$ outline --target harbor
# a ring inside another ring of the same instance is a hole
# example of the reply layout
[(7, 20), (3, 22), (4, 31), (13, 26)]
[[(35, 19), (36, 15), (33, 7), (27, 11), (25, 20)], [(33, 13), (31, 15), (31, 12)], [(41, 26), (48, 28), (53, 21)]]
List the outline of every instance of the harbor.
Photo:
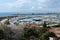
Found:
[(54, 15), (32, 15), (28, 16), (30, 15), (20, 16), (22, 15), (15, 17), (10, 20), (10, 22), (12, 22), (14, 24), (19, 24), (30, 23), (43, 24), (43, 23), (45, 20), (47, 24), (55, 23), (59, 24), (57, 23), (60, 23), (60, 16)]

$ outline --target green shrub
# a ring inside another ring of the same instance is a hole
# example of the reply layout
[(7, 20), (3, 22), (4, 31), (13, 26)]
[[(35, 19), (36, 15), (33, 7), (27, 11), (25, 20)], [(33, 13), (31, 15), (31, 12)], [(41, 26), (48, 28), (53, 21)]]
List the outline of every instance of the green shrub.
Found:
[[(38, 28), (40, 29), (34, 28), (24, 28), (24, 36), (25, 38), (29, 38), (30, 36), (34, 36), (34, 37), (39, 39), (40, 40), (49, 40), (49, 38), (48, 38), (50, 34), (49, 30), (48, 32), (49, 28)], [(38, 31), (37, 32), (37, 30), (38, 30)]]
[(0, 40), (3, 39), (4, 39), (5, 35), (4, 36), (4, 31), (2, 30), (0, 30)]
[(39, 36), (39, 34), (35, 28), (24, 28), (24, 37), (26, 38), (30, 38), (30, 36), (34, 36), (36, 38), (40, 37)]

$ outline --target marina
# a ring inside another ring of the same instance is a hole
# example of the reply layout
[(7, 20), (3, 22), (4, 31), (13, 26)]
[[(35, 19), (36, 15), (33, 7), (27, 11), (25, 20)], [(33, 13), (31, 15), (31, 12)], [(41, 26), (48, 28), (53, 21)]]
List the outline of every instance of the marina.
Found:
[(16, 17), (10, 19), (10, 22), (13, 24), (25, 24), (30, 23), (43, 24), (44, 22), (45, 20), (47, 24), (55, 24), (53, 23), (58, 24), (60, 23), (60, 14), (59, 16), (55, 15), (20, 15)]

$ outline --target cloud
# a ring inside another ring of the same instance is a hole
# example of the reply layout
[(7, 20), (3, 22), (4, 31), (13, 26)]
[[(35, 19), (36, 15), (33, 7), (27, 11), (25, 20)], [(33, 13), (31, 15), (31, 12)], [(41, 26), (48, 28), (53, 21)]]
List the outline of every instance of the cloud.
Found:
[[(29, 11), (32, 10), (38, 10), (36, 9), (40, 10), (39, 9), (44, 7), (42, 6), (46, 4), (43, 4), (47, 2), (44, 0), (33, 0), (35, 1), (29, 0), (17, 0), (11, 3), (9, 2), (10, 3), (5, 3), (2, 5), (0, 5), (1, 6), (5, 6), (1, 8), (4, 8), (5, 10), (8, 9), (9, 9), (9, 11), (13, 10), (12, 11), (14, 10), (15, 11), (23, 9), (23, 10), (28, 9)], [(6, 8), (7, 9), (5, 9), (5, 8)]]
[[(56, 0), (16, 0), (13, 2), (1, 3), (0, 2), (0, 7), (1, 11), (5, 11), (8, 12), (6, 11), (15, 12), (24, 12), (22, 11), (29, 12), (36, 12), (41, 11), (39, 12), (44, 11), (52, 11), (50, 10), (55, 11), (56, 11), (57, 8), (57, 11), (60, 10), (59, 7), (60, 9), (59, 5), (60, 7), (60, 2)], [(11, 0), (11, 1), (12, 1), (13, 0)]]

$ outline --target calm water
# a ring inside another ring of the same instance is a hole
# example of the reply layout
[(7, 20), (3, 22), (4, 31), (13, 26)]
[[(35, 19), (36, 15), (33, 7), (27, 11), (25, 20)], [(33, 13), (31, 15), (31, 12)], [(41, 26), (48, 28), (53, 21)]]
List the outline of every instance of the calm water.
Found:
[[(0, 13), (0, 16), (12, 16), (13, 14), (17, 14), (15, 13)], [(46, 15), (44, 16), (49, 15), (56, 15), (58, 14), (39, 14), (42, 15)], [(39, 16), (35, 14), (36, 15), (32, 15), (28, 14), (27, 16)], [(59, 13), (58, 16), (59, 15), (60, 15)], [(23, 13), (23, 15), (24, 15), (24, 14)]]
[(12, 16), (12, 14), (8, 13), (0, 13), (0, 17), (5, 16)]

